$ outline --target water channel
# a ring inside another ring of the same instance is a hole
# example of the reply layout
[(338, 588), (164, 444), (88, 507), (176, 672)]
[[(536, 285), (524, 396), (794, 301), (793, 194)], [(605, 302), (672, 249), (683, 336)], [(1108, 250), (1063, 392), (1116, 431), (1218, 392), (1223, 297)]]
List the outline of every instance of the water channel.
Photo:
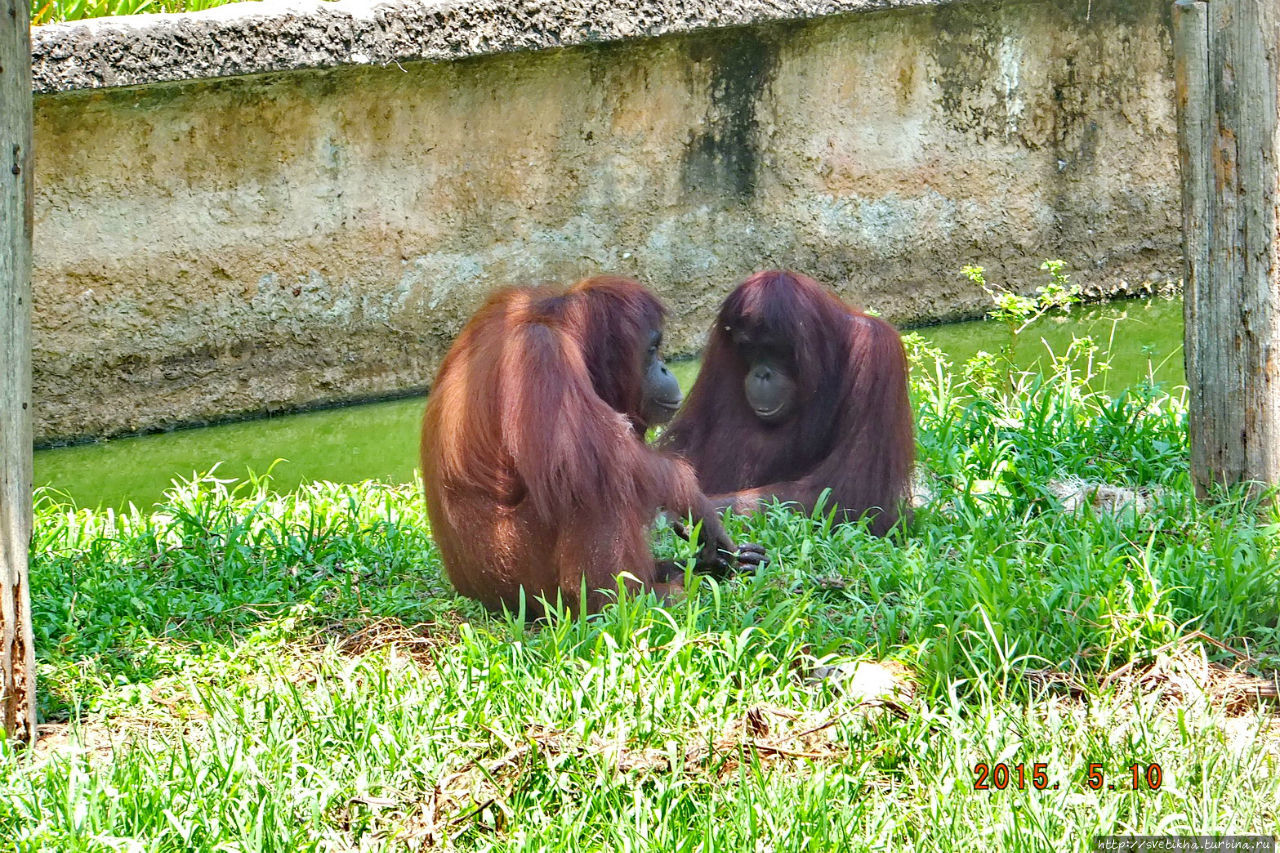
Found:
[[(158, 500), (173, 481), (215, 467), (221, 477), (243, 477), (248, 471), (263, 472), (271, 468), (274, 488), (284, 491), (315, 479), (349, 483), (371, 478), (403, 483), (413, 477), (423, 398), (405, 399), (36, 451), (35, 484), (56, 490), (59, 497), (82, 506), (125, 507), (130, 501), (143, 508)], [(1070, 314), (1043, 318), (1020, 335), (1016, 356), (1019, 366), (1031, 369), (1048, 362), (1048, 352), (1062, 353), (1075, 336), (1090, 336), (1110, 354), (1111, 370), (1107, 388), (1115, 390), (1148, 379), (1170, 388), (1183, 383), (1181, 301), (1152, 299), (1121, 301), (1075, 309)], [(996, 352), (1008, 339), (1007, 328), (989, 320), (926, 327), (918, 331), (958, 364), (981, 350)], [(686, 391), (691, 386), (699, 362), (688, 360), (672, 364)]]

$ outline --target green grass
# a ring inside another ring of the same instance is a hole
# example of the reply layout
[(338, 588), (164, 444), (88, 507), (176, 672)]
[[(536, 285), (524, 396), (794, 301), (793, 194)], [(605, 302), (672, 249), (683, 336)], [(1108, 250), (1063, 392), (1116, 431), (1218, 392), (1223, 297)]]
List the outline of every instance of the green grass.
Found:
[(109, 16), (199, 11), (244, 0), (31, 0), (30, 11), (32, 24), (36, 25)]
[[(438, 847), (514, 850), (1088, 850), (1093, 833), (1280, 833), (1280, 731), (1272, 707), (1248, 701), (1214, 665), (1240, 663), (1205, 635), (1249, 654), (1240, 673), (1267, 674), (1280, 658), (1277, 516), (1269, 504), (1235, 496), (1197, 504), (1187, 478), (1184, 401), (1147, 386), (1114, 397), (1092, 391), (1106, 375), (1086, 343), (1064, 356), (1052, 377), (1008, 376), (989, 358), (953, 369), (913, 338), (921, 465), (933, 495), (910, 535), (896, 542), (776, 508), (733, 529), (768, 546), (775, 559), (765, 570), (720, 584), (692, 577), (687, 598), (665, 608), (648, 598), (622, 600), (594, 619), (560, 618), (539, 629), (490, 616), (450, 592), (428, 533), (418, 487), (318, 485), (276, 496), (261, 482), (230, 487), (210, 477), (179, 487), (153, 515), (82, 512), (39, 499), (32, 571), (42, 706), (52, 737), (27, 756), (0, 745), (0, 850), (414, 850)], [(1150, 512), (1063, 511), (1050, 484), (1072, 476), (1144, 490)], [(837, 678), (816, 678), (816, 667), (875, 661), (903, 677), (885, 701), (867, 701)], [(1028, 789), (974, 790), (977, 763), (1024, 763)], [(1160, 789), (1130, 790), (1130, 764), (1162, 766)], [(688, 545), (659, 533), (659, 550), (687, 558)], [(1029, 789), (1035, 763), (1044, 762), (1049, 789)], [(1105, 773), (1102, 791), (1085, 785), (1091, 763)]]

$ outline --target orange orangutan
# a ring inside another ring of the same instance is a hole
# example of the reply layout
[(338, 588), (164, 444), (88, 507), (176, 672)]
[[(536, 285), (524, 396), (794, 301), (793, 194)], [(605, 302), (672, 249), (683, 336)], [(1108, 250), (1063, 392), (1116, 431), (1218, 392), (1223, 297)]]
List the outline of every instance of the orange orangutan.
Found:
[(638, 283), (624, 278), (596, 277), (563, 292), (516, 288), (495, 293), (466, 325), (443, 362), (428, 401), (423, 423), (421, 459), (429, 517), (447, 574), (458, 591), (494, 609), (524, 610), (530, 619), (543, 613), (537, 597), (578, 607), (584, 578), (589, 611), (599, 610), (625, 571), (629, 588), (650, 587), (663, 595), (682, 585), (673, 565), (656, 563), (650, 549), (649, 528), (660, 508), (701, 522), (700, 566), (724, 571), (732, 560), (758, 565), (764, 555), (757, 545), (735, 546), (686, 462), (647, 446), (642, 438), (648, 426), (668, 419), (681, 402), (680, 387), (659, 357), (664, 311), (657, 299)]
[(845, 521), (868, 516), (871, 532), (884, 535), (902, 518), (910, 518), (910, 484), (915, 452), (913, 421), (908, 392), (908, 367), (900, 335), (889, 323), (851, 308), (813, 279), (793, 272), (774, 270), (753, 274), (727, 297), (712, 328), (701, 371), (681, 412), (665, 431), (660, 445), (687, 458), (697, 470), (700, 484), (717, 506), (749, 513), (769, 499), (795, 503), (809, 512), (825, 490)]

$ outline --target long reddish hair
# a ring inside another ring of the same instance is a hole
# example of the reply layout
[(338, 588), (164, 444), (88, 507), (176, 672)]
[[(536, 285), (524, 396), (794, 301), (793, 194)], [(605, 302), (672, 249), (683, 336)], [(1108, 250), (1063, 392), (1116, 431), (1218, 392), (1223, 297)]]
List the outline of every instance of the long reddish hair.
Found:
[[(685, 456), (695, 466), (701, 487), (710, 494), (724, 494), (779, 483), (779, 499), (810, 500), (824, 488), (830, 488), (834, 501), (854, 514), (875, 507), (887, 509), (907, 498), (915, 451), (913, 422), (907, 390), (907, 362), (899, 334), (887, 323), (850, 307), (813, 279), (791, 271), (767, 270), (748, 277), (725, 299), (712, 328), (699, 375), (680, 413), (664, 433), (662, 445)], [(799, 412), (785, 424), (762, 423), (747, 403), (742, 386), (749, 366), (733, 340), (734, 331), (782, 347), (789, 355), (788, 368), (797, 384)]]

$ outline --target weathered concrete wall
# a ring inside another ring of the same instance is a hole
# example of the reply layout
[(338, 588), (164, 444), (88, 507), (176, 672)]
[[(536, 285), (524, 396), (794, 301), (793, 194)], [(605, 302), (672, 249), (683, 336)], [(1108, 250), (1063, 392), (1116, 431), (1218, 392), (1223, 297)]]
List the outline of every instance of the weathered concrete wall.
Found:
[[(1178, 192), (1168, 25), (1163, 0), (1031, 0), (1020, 3), (923, 4), (626, 41), (432, 61), (297, 70), (123, 88), (62, 89), (67, 43), (108, 37), (83, 29), (44, 36), (36, 105), (35, 381), (37, 436), (49, 442), (422, 389), (454, 334), (490, 288), (507, 283), (568, 281), (603, 270), (633, 275), (653, 286), (672, 307), (671, 350), (692, 350), (727, 289), (753, 269), (779, 264), (805, 270), (900, 322), (972, 315), (983, 302), (957, 271), (966, 263), (984, 264), (994, 277), (1034, 283), (1043, 257), (1068, 259), (1076, 279), (1102, 293), (1179, 277)], [(98, 70), (74, 85), (102, 87), (137, 79)], [(313, 51), (294, 64), (329, 65)], [(348, 51), (375, 50), (343, 36)]]

